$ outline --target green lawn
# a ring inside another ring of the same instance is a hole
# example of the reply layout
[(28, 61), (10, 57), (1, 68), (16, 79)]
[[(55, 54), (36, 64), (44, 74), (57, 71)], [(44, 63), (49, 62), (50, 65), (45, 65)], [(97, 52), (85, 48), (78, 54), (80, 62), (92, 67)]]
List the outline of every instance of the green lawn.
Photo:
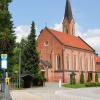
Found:
[(79, 88), (92, 87), (100, 87), (100, 83), (98, 82), (96, 83), (92, 82), (88, 82), (90, 83), (80, 84), (64, 84), (63, 86), (67, 88)]
[(74, 85), (69, 84), (65, 84), (64, 87), (69, 88), (85, 88), (86, 87), (85, 84), (72, 84)]

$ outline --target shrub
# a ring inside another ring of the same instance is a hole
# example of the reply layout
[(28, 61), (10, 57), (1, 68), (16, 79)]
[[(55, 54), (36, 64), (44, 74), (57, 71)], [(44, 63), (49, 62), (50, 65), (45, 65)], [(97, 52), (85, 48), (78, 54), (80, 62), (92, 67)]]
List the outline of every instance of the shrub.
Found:
[(88, 78), (87, 82), (91, 82), (91, 76), (89, 72), (88, 74)]
[(97, 82), (96, 85), (98, 87), (100, 87), (100, 83)]
[(90, 82), (88, 82), (84, 84), (86, 85), (84, 86), (89, 87), (100, 87), (100, 83), (96, 82), (98, 83)]
[(84, 74), (82, 70), (80, 77), (80, 84), (84, 84)]
[(96, 73), (95, 76), (95, 82), (98, 82), (98, 73)]
[(84, 86), (89, 87), (96, 87), (96, 83), (92, 82), (88, 82), (84, 84), (86, 85)]
[(42, 72), (40, 72), (36, 74), (33, 80), (33, 86), (43, 86), (45, 81), (46, 81), (46, 80), (43, 75)]
[(73, 71), (70, 75), (70, 84), (76, 84), (75, 75), (75, 73)]

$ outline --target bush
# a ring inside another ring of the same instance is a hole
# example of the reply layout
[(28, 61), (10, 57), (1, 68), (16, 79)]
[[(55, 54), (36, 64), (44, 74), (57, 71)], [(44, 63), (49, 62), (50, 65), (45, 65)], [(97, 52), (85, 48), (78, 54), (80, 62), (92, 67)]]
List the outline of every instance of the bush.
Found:
[(100, 87), (100, 83), (97, 82), (96, 85), (98, 87)]
[(92, 82), (89, 82), (84, 84), (86, 85), (84, 86), (89, 87), (96, 87), (96, 83)]
[(91, 76), (89, 72), (88, 74), (88, 78), (87, 82), (91, 82)]
[(70, 75), (70, 84), (76, 84), (75, 75), (75, 73), (73, 71)]
[(100, 87), (100, 83), (89, 82), (84, 84), (86, 85), (84, 86), (89, 87)]
[(42, 72), (40, 72), (36, 74), (33, 80), (33, 86), (44, 86), (44, 84), (46, 80), (43, 75)]
[(95, 76), (95, 82), (98, 82), (98, 73), (96, 73)]
[(80, 84), (84, 84), (84, 74), (82, 70), (80, 77)]

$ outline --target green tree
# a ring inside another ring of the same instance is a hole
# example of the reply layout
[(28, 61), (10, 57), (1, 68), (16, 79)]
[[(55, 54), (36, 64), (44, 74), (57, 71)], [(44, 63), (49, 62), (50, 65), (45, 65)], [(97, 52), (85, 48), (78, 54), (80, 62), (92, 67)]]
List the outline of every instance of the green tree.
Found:
[(0, 54), (4, 54), (4, 53), (8, 54), (8, 71), (10, 75), (12, 72), (12, 68), (14, 63), (13, 60), (13, 51), (15, 44), (15, 38), (16, 38), (14, 34), (13, 27), (12, 17), (10, 13), (8, 7), (9, 9), (9, 5), (11, 2), (11, 0), (0, 0)]
[(29, 36), (28, 35), (28, 39), (25, 47), (22, 52), (23, 52), (22, 59), (25, 63), (23, 63), (24, 72), (28, 74), (31, 74), (35, 76), (33, 77), (37, 76), (37, 72), (38, 74), (40, 70), (39, 69), (39, 53), (38, 53), (36, 48), (37, 46), (36, 39), (36, 35), (35, 24), (33, 21), (31, 27), (31, 32)]
[(88, 78), (87, 82), (91, 82), (91, 73), (88, 72)]
[(96, 71), (95, 76), (95, 82), (98, 82), (98, 73)]
[(28, 45), (27, 39), (25, 39), (23, 38), (20, 43), (19, 47), (21, 51), (21, 73), (23, 74), (27, 73), (25, 71), (25, 66), (27, 59), (26, 54), (25, 56), (25, 52), (27, 49), (27, 43)]
[(82, 70), (80, 77), (80, 83), (83, 84), (84, 84), (84, 74)]
[(75, 75), (76, 75), (73, 71), (70, 75), (70, 84), (76, 84), (76, 82)]
[(20, 48), (16, 46), (14, 49), (13, 54), (14, 52), (14, 56), (13, 59), (15, 64), (14, 64), (13, 68), (13, 72), (14, 74), (18, 73), (19, 69), (19, 60)]

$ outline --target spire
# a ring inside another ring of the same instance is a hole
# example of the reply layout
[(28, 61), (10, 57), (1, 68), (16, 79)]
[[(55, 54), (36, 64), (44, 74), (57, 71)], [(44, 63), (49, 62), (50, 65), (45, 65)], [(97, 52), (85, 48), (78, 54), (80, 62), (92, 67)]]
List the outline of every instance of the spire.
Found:
[(64, 16), (63, 25), (63, 32), (67, 34), (74, 35), (75, 33), (75, 24), (73, 18), (71, 7), (70, 2), (70, 0), (66, 0), (65, 14)]
[(71, 0), (66, 0), (66, 4), (65, 11), (64, 19), (67, 18), (69, 22), (70, 21), (74, 18), (73, 17), (71, 8), (70, 1)]

